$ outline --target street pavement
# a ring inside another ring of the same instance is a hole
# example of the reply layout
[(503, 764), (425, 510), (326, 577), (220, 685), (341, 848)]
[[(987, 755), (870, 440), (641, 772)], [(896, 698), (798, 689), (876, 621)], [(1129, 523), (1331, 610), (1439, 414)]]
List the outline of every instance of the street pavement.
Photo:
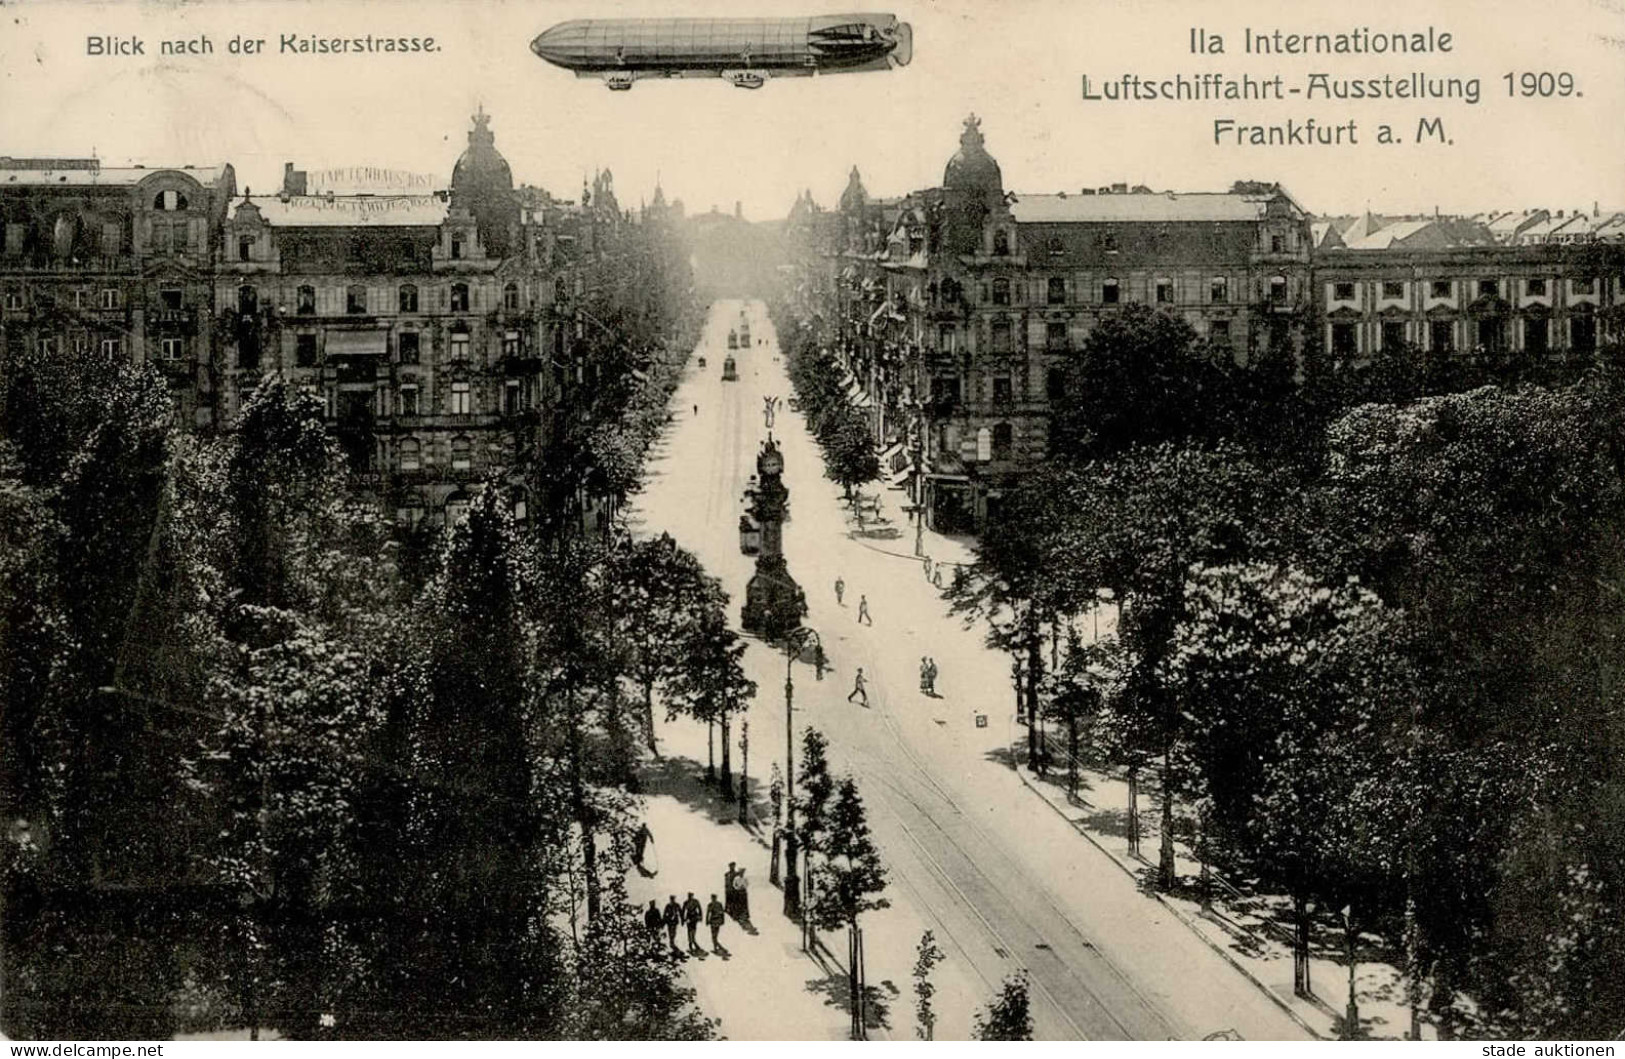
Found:
[[(1008, 660), (952, 614), (912, 557), (912, 525), (852, 523), (801, 416), (786, 407), (792, 393), (762, 304), (723, 301), (713, 305), (702, 343), (672, 404), (675, 421), (651, 458), (645, 490), (633, 508), (635, 532), (669, 532), (724, 583), (735, 622), (755, 560), (739, 551), (737, 526), (744, 491), (765, 438), (764, 396), (783, 398), (772, 432), (783, 448), (791, 503), (784, 550), (832, 666), (820, 682), (809, 665), (794, 666), (795, 734), (811, 724), (829, 738), (832, 771), (854, 775), (889, 875), (888, 906), (865, 917), (867, 979), (885, 1014), (870, 1036), (913, 1037), (911, 971), (921, 930), (930, 929), (949, 958), (935, 972), (938, 1039), (967, 1037), (975, 1014), (1018, 968), (1030, 974), (1035, 1035), (1042, 1039), (1194, 1039), (1227, 1029), (1249, 1040), (1304, 1039), (1309, 1035), (1263, 994), (1028, 790), (1012, 770), (1009, 748), (1017, 736)], [(735, 933), (730, 959), (690, 960), (688, 967), (704, 1007), (733, 1039), (844, 1037), (843, 989), (802, 951), (767, 878), (766, 819), (753, 835), (726, 818), (693, 777), (706, 760), (706, 731), (690, 721), (661, 725), (664, 785), (652, 784), (649, 807), (662, 859), (681, 854), (685, 867), (663, 860), (659, 877), (632, 880), (634, 896), (665, 896), (684, 874), (679, 900), (737, 860), (751, 870), (757, 937)], [(785, 755), (785, 655), (753, 640), (745, 664), (759, 691), (749, 717), (755, 817), (766, 816), (765, 775)], [(739, 381), (721, 381), (726, 334), (747, 311), (754, 345), (736, 353)], [(939, 664), (936, 699), (919, 690), (920, 657), (929, 655)], [(868, 680), (869, 706), (846, 701), (859, 666)], [(859, 597), (867, 596), (873, 626), (856, 622)], [(838, 576), (846, 582), (845, 605), (837, 604), (832, 587)], [(779, 1015), (767, 1019), (760, 1010), (764, 989)], [(832, 938), (828, 945), (844, 963), (846, 939)]]

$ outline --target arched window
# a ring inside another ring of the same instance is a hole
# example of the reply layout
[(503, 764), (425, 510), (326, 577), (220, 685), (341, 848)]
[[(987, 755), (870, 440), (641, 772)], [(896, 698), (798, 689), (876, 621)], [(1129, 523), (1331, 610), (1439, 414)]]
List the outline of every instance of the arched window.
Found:
[(1011, 284), (1008, 278), (1001, 277), (994, 279), (992, 287), (992, 302), (996, 305), (1011, 305)]
[(454, 312), (468, 312), (470, 307), (469, 286), (465, 283), (456, 283), (451, 286), (450, 299), (450, 310)]
[(303, 315), (310, 315), (316, 312), (316, 296), (315, 287), (308, 285), (303, 285), (297, 288), (296, 303), (296, 313)]
[(421, 443), (414, 438), (406, 438), (401, 441), (399, 451), (399, 465), (401, 471), (415, 471), (421, 468)]
[(167, 190), (158, 192), (154, 199), (153, 208), (163, 212), (172, 212), (183, 211), (188, 208), (188, 202), (184, 194), (175, 190)]
[(251, 315), (257, 312), (258, 304), (258, 297), (256, 288), (250, 285), (240, 286), (237, 293), (238, 313), (245, 315)]
[(399, 289), (399, 313), (418, 313), (418, 290), (414, 284), (404, 284)]
[(993, 247), (993, 251), (996, 256), (1006, 256), (1010, 254), (1010, 241), (1008, 231), (1001, 229), (994, 232)]
[(1013, 450), (1013, 426), (1009, 423), (998, 423), (992, 428), (991, 437), (991, 458), (996, 461), (1007, 461), (1012, 458)]
[(982, 427), (977, 431), (976, 440), (976, 457), (979, 462), (986, 462), (992, 459), (992, 445), (991, 441), (992, 433), (988, 428)]
[(503, 305), (506, 310), (518, 310), (520, 307), (519, 287), (516, 283), (510, 282), (504, 287), (503, 294)]
[(452, 448), (451, 465), (454, 470), (468, 470), (471, 466), (471, 459), (472, 445), (470, 439), (465, 436), (458, 436), (452, 440)]
[(363, 314), (367, 312), (367, 290), (365, 286), (358, 284), (352, 284), (347, 287), (346, 294), (346, 312), (352, 314)]

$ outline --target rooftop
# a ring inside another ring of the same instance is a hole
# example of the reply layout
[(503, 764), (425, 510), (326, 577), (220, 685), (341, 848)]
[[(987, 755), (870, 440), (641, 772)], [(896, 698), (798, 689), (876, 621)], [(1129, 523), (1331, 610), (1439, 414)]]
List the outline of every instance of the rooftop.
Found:
[(1017, 223), (1072, 223), (1154, 221), (1177, 222), (1254, 222), (1264, 217), (1268, 197), (1227, 193), (1183, 193), (1165, 192), (1145, 194), (1021, 194), (1014, 197), (1010, 209)]
[(76, 159), (15, 159), (0, 156), (0, 185), (52, 185), (125, 187), (134, 186), (154, 174), (164, 172), (183, 172), (205, 185), (217, 183), (230, 168), (225, 165), (208, 166), (106, 167)]
[(286, 227), (360, 226), (373, 227), (417, 227), (438, 226), (446, 220), (450, 202), (438, 195), (337, 195), (331, 196), (270, 196), (237, 201), (230, 210), (233, 218), (247, 201), (258, 209), (265, 222), (273, 226)]

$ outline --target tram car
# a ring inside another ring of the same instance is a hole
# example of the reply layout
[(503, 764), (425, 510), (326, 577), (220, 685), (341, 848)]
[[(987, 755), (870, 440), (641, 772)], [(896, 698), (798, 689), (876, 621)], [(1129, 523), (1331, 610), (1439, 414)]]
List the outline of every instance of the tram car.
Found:
[(722, 375), (722, 381), (737, 381), (738, 377), (735, 359), (731, 354), (725, 357)]
[(729, 349), (734, 350), (740, 348), (740, 341), (738, 331), (731, 329), (728, 336), (727, 344)]

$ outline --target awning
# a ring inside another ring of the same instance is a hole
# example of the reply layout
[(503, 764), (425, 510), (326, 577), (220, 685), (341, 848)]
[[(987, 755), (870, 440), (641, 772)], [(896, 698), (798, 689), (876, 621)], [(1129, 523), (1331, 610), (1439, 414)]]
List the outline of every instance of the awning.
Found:
[(326, 355), (331, 356), (368, 355), (384, 356), (387, 352), (387, 332), (380, 330), (353, 330), (349, 331), (329, 331), (326, 336)]

